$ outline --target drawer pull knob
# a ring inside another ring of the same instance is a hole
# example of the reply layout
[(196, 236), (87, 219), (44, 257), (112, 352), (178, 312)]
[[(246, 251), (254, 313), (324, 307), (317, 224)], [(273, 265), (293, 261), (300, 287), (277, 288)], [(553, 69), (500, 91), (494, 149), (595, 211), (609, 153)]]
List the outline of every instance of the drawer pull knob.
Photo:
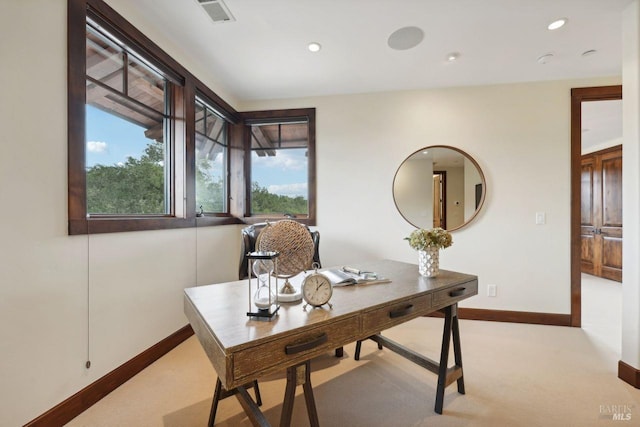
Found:
[(466, 289), (464, 288), (457, 288), (459, 289), (452, 290), (449, 294), (450, 297), (455, 297), (464, 295)]
[(413, 306), (412, 304), (408, 304), (408, 305), (402, 308), (392, 311), (389, 312), (389, 316), (391, 319), (401, 317), (406, 315), (413, 311)]
[(285, 346), (285, 354), (289, 355), (298, 353), (307, 350), (311, 349), (320, 345), (328, 341), (328, 337), (326, 333), (322, 333), (322, 334), (316, 337), (311, 339), (311, 340), (300, 343), (289, 344)]

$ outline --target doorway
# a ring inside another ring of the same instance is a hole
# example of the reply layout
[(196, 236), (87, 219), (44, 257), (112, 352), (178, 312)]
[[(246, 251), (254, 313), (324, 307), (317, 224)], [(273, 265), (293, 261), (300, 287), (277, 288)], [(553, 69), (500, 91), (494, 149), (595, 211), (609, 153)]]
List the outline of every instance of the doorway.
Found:
[(438, 227), (447, 230), (446, 217), (446, 171), (433, 171), (433, 226), (434, 228)]
[(581, 197), (582, 193), (582, 142), (583, 138), (582, 113), (583, 103), (597, 101), (622, 100), (622, 86), (609, 86), (585, 88), (574, 88), (571, 92), (571, 268), (571, 326), (580, 327), (582, 320), (582, 282), (581, 278), (582, 270), (582, 254), (583, 246)]

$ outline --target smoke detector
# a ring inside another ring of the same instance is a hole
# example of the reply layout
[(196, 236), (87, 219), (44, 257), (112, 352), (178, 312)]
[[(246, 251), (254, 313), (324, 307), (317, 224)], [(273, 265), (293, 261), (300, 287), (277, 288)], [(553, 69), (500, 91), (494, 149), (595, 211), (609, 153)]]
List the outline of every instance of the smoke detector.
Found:
[(223, 23), (235, 21), (235, 19), (228, 8), (226, 4), (221, 0), (197, 0), (197, 1), (214, 23)]

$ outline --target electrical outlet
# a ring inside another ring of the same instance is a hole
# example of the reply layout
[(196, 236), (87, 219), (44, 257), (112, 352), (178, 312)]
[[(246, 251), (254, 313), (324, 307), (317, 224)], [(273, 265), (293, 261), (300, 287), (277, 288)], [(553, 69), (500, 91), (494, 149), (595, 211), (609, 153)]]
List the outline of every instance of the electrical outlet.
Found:
[(488, 286), (487, 284), (487, 296), (492, 297), (496, 297), (497, 295), (497, 285), (493, 284), (489, 284)]

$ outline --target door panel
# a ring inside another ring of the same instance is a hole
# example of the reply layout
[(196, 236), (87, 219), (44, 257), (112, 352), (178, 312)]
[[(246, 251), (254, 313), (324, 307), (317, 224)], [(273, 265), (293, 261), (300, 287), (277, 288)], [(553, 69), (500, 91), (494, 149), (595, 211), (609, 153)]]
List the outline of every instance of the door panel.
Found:
[(622, 238), (612, 238), (603, 236), (603, 241), (602, 272), (602, 277), (621, 282), (622, 278)]
[(613, 268), (618, 269), (622, 269), (622, 252), (621, 248), (622, 238), (615, 238), (607, 237), (603, 236), (603, 252), (602, 261), (603, 267)]
[(623, 233), (622, 220), (622, 147), (609, 149), (583, 156), (582, 161), (581, 218), (582, 262), (581, 261), (582, 272), (618, 281), (622, 280), (622, 237)]
[(612, 152), (601, 155), (602, 171), (602, 221), (601, 234), (603, 241), (603, 246), (601, 263), (602, 267), (602, 276), (617, 281), (621, 281), (622, 277), (622, 153), (620, 149)]
[(581, 271), (590, 274), (595, 274), (594, 260), (595, 258), (595, 239), (594, 210), (593, 195), (595, 186), (594, 179), (594, 171), (595, 161), (593, 157), (584, 157), (582, 160), (581, 185)]
[(594, 159), (590, 157), (588, 158), (583, 158), (582, 162), (581, 183), (581, 224), (583, 227), (588, 226), (593, 226), (593, 201), (594, 179)]
[(594, 256), (594, 234), (583, 234), (581, 237), (581, 268), (582, 272), (590, 274), (595, 274), (594, 263), (593, 264)]
[[(609, 153), (602, 156), (602, 200), (603, 212), (602, 225), (609, 227), (622, 227), (622, 157), (617, 153)], [(611, 156), (615, 154), (616, 158)]]

